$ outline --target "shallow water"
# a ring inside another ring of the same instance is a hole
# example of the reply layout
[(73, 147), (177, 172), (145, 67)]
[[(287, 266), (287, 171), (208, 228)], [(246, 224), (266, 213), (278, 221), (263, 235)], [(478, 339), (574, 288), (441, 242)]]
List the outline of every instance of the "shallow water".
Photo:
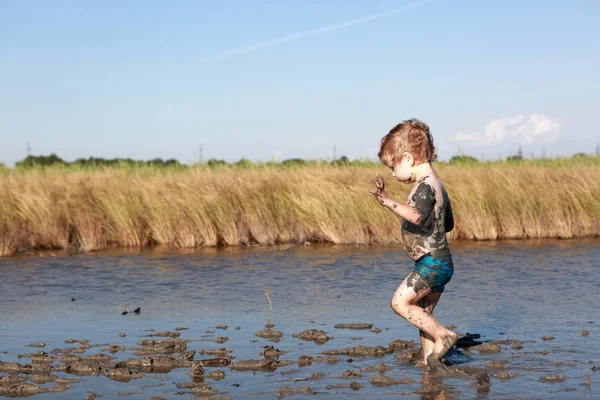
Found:
[[(412, 265), (401, 247), (310, 246), (306, 247), (230, 249), (113, 251), (78, 256), (18, 257), (0, 259), (0, 361), (28, 363), (29, 359), (17, 355), (39, 351), (25, 345), (36, 342), (46, 342), (45, 352), (70, 346), (65, 339), (87, 339), (92, 344), (114, 344), (133, 348), (150, 333), (185, 327), (180, 338), (189, 340), (188, 350), (228, 348), (238, 360), (259, 359), (263, 346), (272, 345), (286, 352), (280, 360), (297, 360), (300, 355), (318, 356), (322, 350), (346, 348), (357, 345), (386, 346), (395, 339), (418, 340), (418, 332), (389, 309), (389, 299)], [(399, 363), (394, 353), (380, 358), (342, 357), (341, 363), (282, 367), (273, 372), (235, 372), (224, 366), (225, 380), (207, 382), (226, 398), (275, 398), (272, 392), (282, 386), (310, 386), (317, 391), (316, 397), (389, 398), (425, 399), (430, 398), (558, 399), (590, 397), (600, 392), (600, 312), (597, 305), (600, 291), (600, 240), (569, 241), (453, 243), (455, 273), (434, 313), (444, 325), (453, 324), (457, 333), (479, 333), (484, 341), (515, 339), (524, 341), (522, 350), (503, 344), (501, 353), (481, 354), (473, 348), (451, 358), (459, 371), (487, 371), (491, 377), (490, 391), (473, 386), (470, 376), (457, 374), (441, 379), (435, 391), (430, 388), (431, 376), (416, 365)], [(111, 398), (122, 392), (135, 392), (127, 397), (145, 399), (156, 395), (166, 399), (195, 398), (175, 384), (190, 381), (189, 368), (178, 368), (167, 374), (144, 374), (145, 378), (122, 384), (103, 377), (86, 376), (64, 393), (35, 395), (40, 399), (83, 399), (88, 391)], [(394, 379), (412, 379), (414, 383), (384, 387), (373, 386), (369, 381), (378, 372), (365, 372), (355, 380), (340, 379), (339, 374), (383, 362), (394, 368), (384, 374)], [(322, 345), (293, 338), (292, 334), (313, 328), (325, 330), (334, 339)], [(285, 335), (278, 344), (255, 336), (270, 321)], [(382, 333), (335, 329), (335, 323), (369, 322)], [(486, 367), (487, 363), (506, 360), (506, 370), (517, 376), (504, 381), (493, 376), (499, 371)], [(327, 385), (346, 384), (358, 381), (363, 389), (327, 389)], [(550, 384), (540, 380), (544, 375), (564, 375), (565, 381)], [(316, 372), (328, 374), (322, 380), (294, 382)], [(274, 307), (272, 314), (262, 288), (268, 287)], [(114, 354), (116, 362), (133, 356), (129, 351)], [(230, 337), (226, 344), (214, 343), (218, 336)], [(97, 354), (101, 348), (92, 346), (84, 355)], [(141, 307), (140, 315), (120, 313)], [(542, 336), (555, 336), (553, 341), (541, 341)], [(229, 325), (227, 330), (214, 329), (219, 324)], [(293, 399), (312, 398), (316, 396), (296, 395)], [(59, 371), (56, 376), (73, 377)], [(196, 359), (213, 357), (196, 355)]]

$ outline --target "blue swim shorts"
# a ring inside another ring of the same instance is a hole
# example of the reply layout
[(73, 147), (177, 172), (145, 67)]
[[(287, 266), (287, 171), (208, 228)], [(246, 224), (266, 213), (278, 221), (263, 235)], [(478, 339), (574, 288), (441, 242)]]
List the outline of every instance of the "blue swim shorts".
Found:
[(428, 254), (415, 261), (414, 272), (418, 273), (429, 286), (432, 292), (438, 292), (442, 293), (446, 284), (449, 282), (453, 274), (453, 265), (452, 258), (450, 254), (435, 258)]

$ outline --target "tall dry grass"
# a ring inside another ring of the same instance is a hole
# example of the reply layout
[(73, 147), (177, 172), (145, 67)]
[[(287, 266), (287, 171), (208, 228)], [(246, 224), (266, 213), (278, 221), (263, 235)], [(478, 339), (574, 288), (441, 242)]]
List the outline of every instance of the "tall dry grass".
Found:
[[(152, 168), (89, 170), (70, 168), (55, 168), (24, 170), (7, 169), (0, 172), (0, 256), (36, 249), (71, 249), (82, 251), (101, 249), (109, 245), (138, 246), (157, 244), (179, 247), (324, 242), (344, 244), (396, 243), (400, 241), (401, 220), (379, 205), (369, 193), (372, 179), (379, 173), (386, 177), (390, 194), (400, 200), (405, 200), (410, 187), (394, 181), (387, 168), (358, 166), (337, 167), (323, 165), (288, 168), (257, 167), (253, 168), (225, 167), (221, 168), (157, 169)], [(450, 235), (451, 239), (481, 240), (513, 238), (570, 238), (600, 235), (600, 163), (543, 165), (497, 163), (466, 166), (435, 165), (450, 195), (456, 219), (456, 228)]]

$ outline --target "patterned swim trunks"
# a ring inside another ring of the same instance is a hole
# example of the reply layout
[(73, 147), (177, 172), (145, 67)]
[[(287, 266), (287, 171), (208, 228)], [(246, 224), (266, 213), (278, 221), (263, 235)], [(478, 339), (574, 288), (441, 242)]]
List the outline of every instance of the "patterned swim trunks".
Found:
[(429, 286), (432, 292), (438, 292), (442, 293), (446, 284), (449, 282), (453, 274), (453, 266), (452, 257), (450, 254), (434, 258), (429, 253), (415, 262), (414, 272), (418, 273)]

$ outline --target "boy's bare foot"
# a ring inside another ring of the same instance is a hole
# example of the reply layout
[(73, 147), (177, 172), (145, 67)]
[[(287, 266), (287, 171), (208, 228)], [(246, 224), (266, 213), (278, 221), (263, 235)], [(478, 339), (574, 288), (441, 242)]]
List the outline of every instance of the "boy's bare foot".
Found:
[(438, 373), (447, 371), (446, 367), (445, 366), (438, 357), (434, 354), (430, 354), (427, 358), (427, 363), (430, 368), (430, 372), (433, 373)]
[(447, 335), (441, 337), (440, 341), (435, 343), (437, 348), (438, 343), (441, 343), (441, 347), (434, 349), (434, 353), (439, 360), (455, 345), (458, 340), (458, 335), (452, 331), (451, 334)]

